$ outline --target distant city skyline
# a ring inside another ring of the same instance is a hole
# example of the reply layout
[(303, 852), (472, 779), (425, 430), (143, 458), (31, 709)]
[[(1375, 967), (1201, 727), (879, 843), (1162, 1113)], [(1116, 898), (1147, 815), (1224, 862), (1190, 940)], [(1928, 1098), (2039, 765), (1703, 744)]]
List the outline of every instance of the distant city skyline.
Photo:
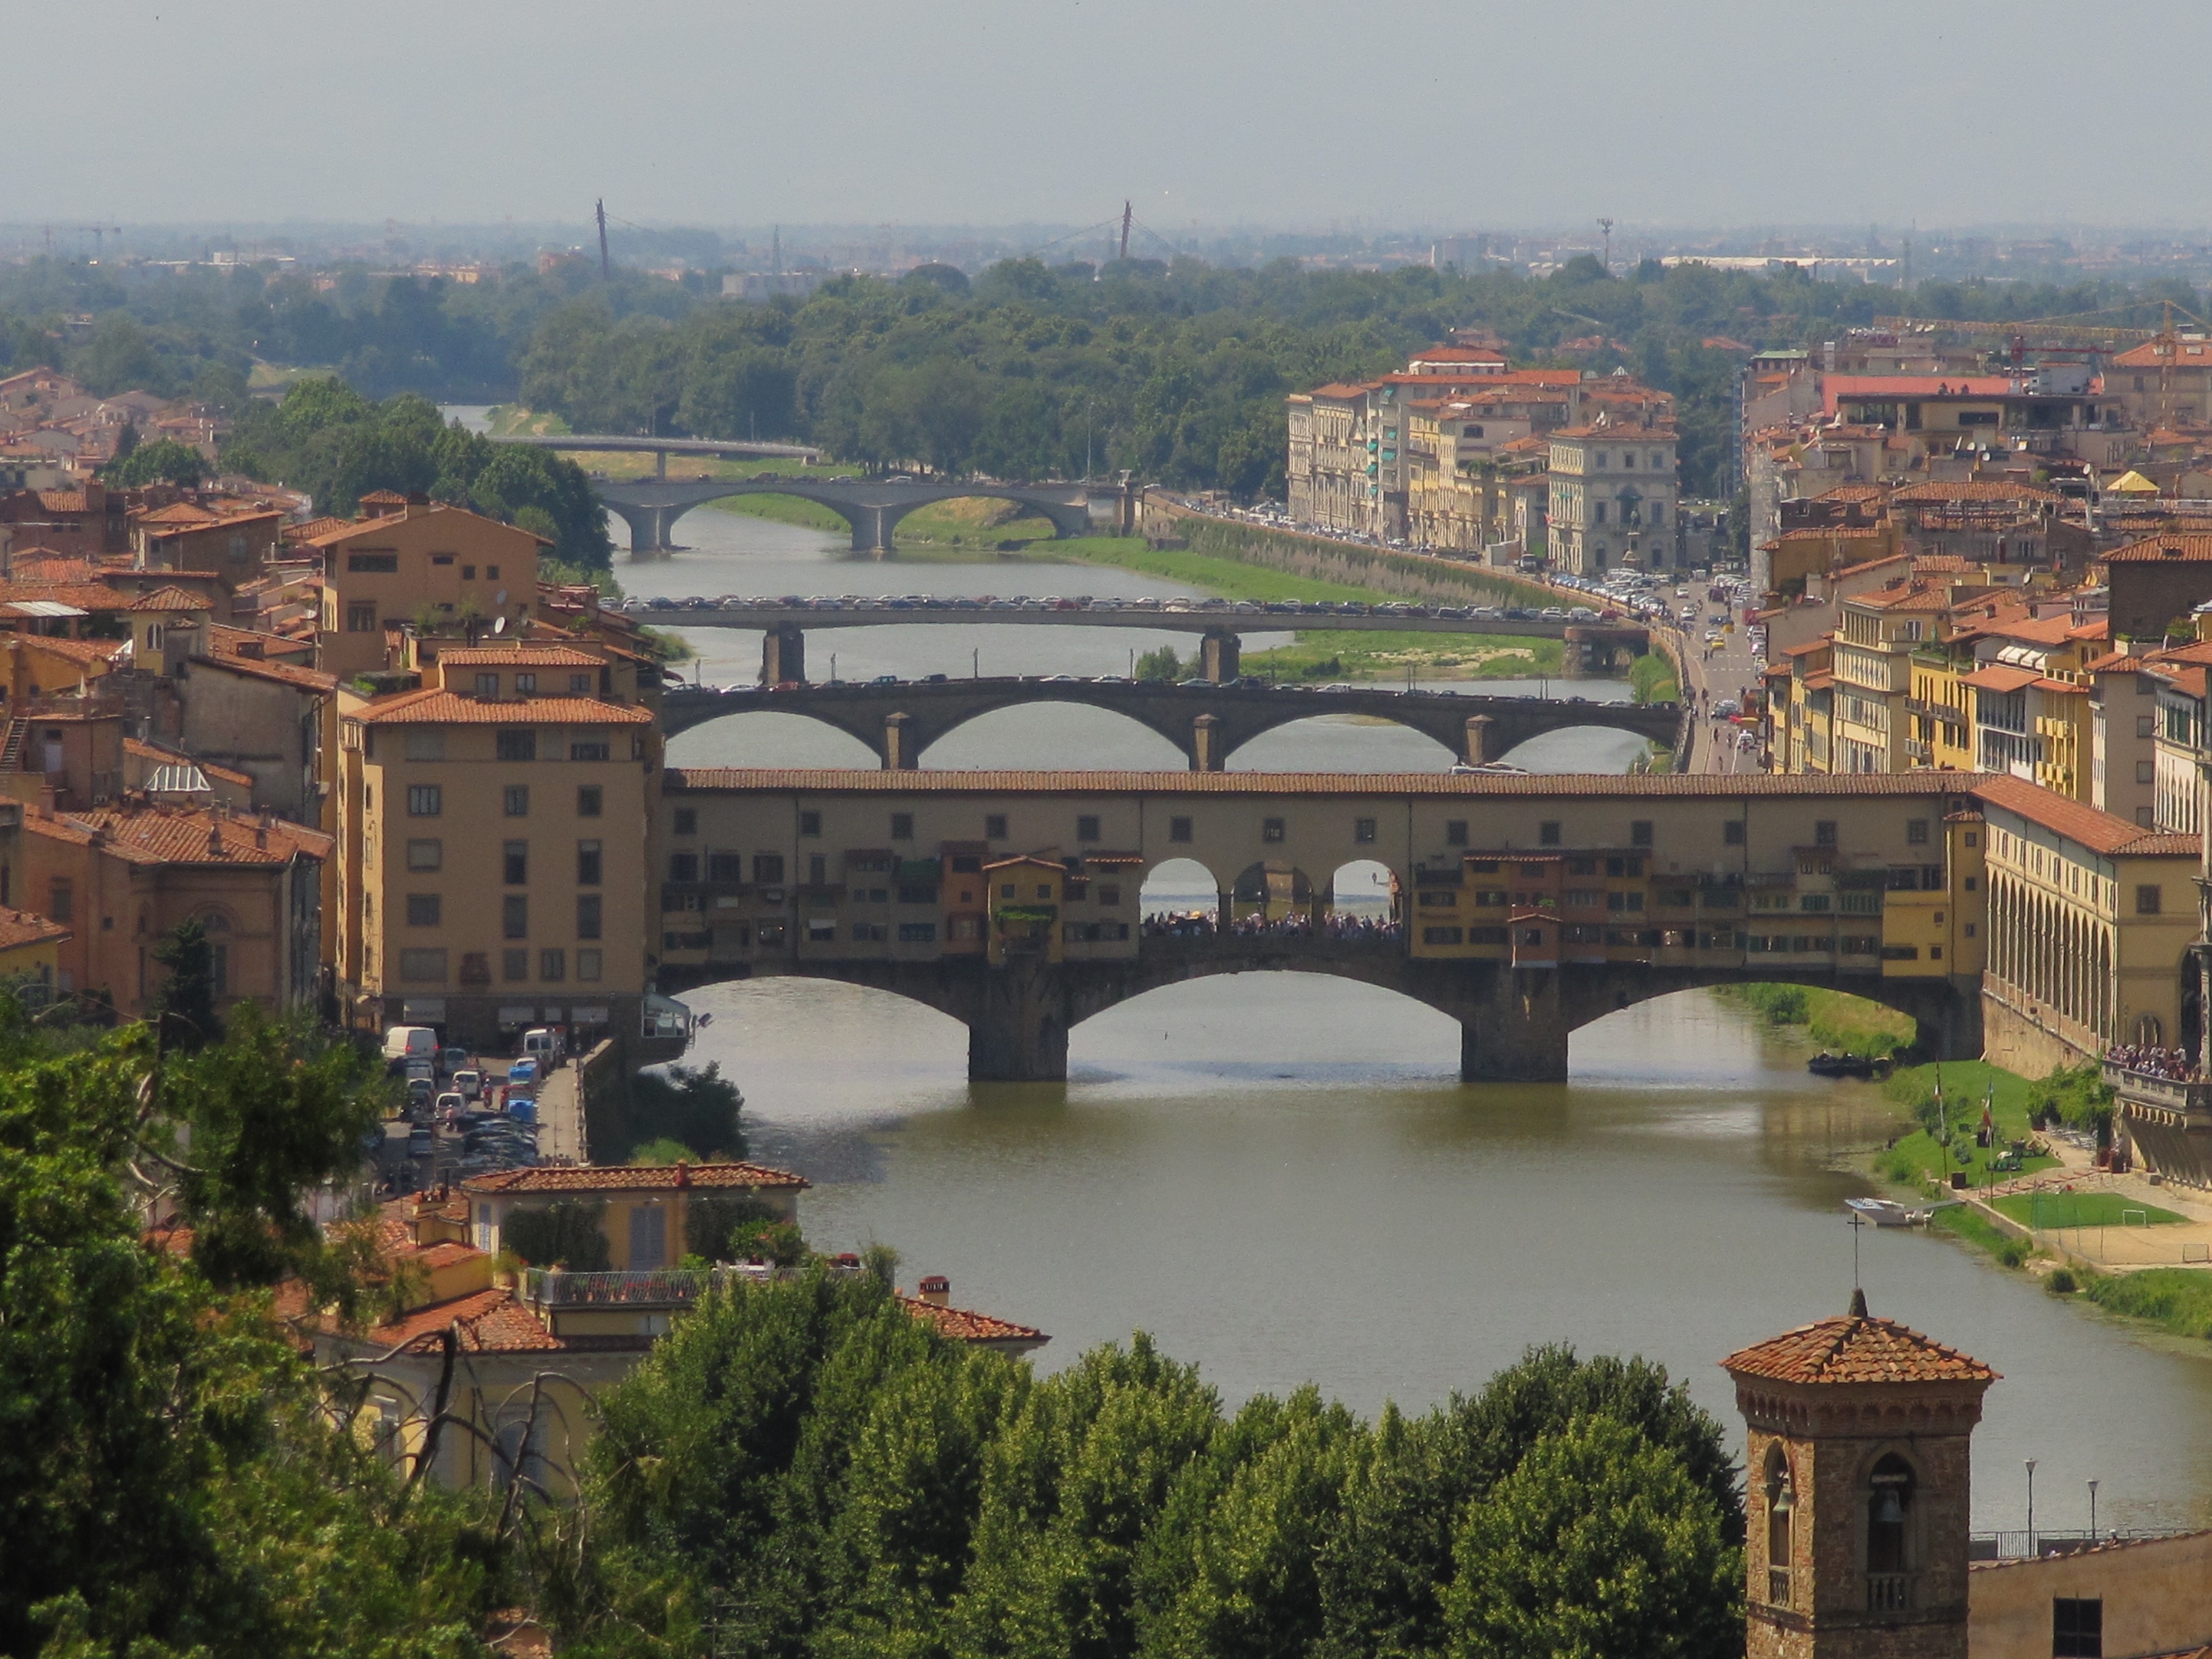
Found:
[[(1077, 224), (1129, 200), (1163, 237), (1226, 226), (1495, 228), (1573, 225), (1610, 214), (1621, 224), (2204, 225), (2212, 208), (2200, 189), (2212, 128), (2185, 113), (2154, 125), (2097, 116), (2143, 50), (2187, 63), (2212, 48), (2212, 9), (2165, 3), (2082, 10), (2028, 0), (1996, 28), (1888, 0), (1834, 14), (1715, 3), (1672, 9), (1577, 0), (1534, 9), (1483, 4), (1370, 28), (1339, 5), (1154, 0), (956, 0), (927, 10), (859, 0), (824, 28), (817, 9), (673, 0), (629, 16), (564, 0), (453, 7), (391, 0), (339, 13), (241, 0), (198, 15), (146, 0), (116, 0), (89, 47), (73, 14), (50, 8), (10, 22), (16, 61), (54, 66), (12, 87), (11, 159), (0, 222), (371, 222), (578, 224), (599, 196), (637, 224)], [(96, 77), (58, 72), (92, 52)]]

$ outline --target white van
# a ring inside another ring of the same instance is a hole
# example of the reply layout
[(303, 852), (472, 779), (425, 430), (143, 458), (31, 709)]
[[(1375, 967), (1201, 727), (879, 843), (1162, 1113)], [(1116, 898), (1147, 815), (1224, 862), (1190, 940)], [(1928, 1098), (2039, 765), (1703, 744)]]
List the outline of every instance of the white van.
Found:
[(388, 1062), (410, 1060), (435, 1060), (438, 1047), (435, 1029), (426, 1026), (401, 1026), (387, 1027), (384, 1036), (383, 1056)]
[(520, 1053), (523, 1056), (550, 1059), (562, 1053), (561, 1035), (551, 1028), (535, 1028), (526, 1031), (523, 1036)]

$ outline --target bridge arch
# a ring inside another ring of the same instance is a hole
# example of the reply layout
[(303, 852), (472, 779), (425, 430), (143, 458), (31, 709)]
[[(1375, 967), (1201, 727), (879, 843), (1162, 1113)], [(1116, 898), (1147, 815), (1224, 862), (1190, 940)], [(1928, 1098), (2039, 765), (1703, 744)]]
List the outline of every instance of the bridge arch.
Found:
[(1085, 535), (1091, 529), (1089, 502), (1078, 485), (1059, 489), (967, 483), (937, 485), (891, 483), (866, 479), (807, 480), (775, 477), (742, 480), (645, 480), (603, 483), (597, 487), (603, 506), (623, 519), (631, 530), (633, 554), (668, 550), (672, 527), (689, 510), (707, 501), (750, 495), (779, 495), (814, 502), (838, 514), (850, 526), (852, 548), (862, 552), (890, 547), (896, 524), (915, 509), (941, 501), (976, 497), (1010, 501), (1051, 521), (1056, 538)]
[(1435, 732), (1387, 714), (1347, 716), (1292, 711), (1285, 719), (1252, 732), (1225, 757), (1225, 769), (1231, 771), (1443, 772), (1464, 758), (1463, 748), (1444, 743)]
[(710, 766), (721, 765), (867, 769), (880, 762), (874, 743), (860, 732), (812, 711), (780, 710), (757, 702), (750, 706), (732, 706), (710, 718), (685, 726), (669, 738), (672, 765)]
[[(1049, 769), (1077, 765), (1106, 769), (1176, 769), (1187, 765), (1188, 733), (1144, 718), (1140, 714), (1077, 696), (1011, 697), (932, 730), (918, 747), (918, 763), (925, 769)], [(1061, 717), (1047, 722), (1023, 721), (1031, 710), (1058, 710)]]
[[(1210, 866), (1194, 857), (1172, 857), (1158, 861), (1146, 872), (1139, 892), (1140, 922), (1149, 933), (1156, 928), (1164, 934), (1184, 930), (1200, 935), (1217, 926), (1225, 884)], [(1186, 919), (1204, 918), (1205, 927), (1185, 927)]]

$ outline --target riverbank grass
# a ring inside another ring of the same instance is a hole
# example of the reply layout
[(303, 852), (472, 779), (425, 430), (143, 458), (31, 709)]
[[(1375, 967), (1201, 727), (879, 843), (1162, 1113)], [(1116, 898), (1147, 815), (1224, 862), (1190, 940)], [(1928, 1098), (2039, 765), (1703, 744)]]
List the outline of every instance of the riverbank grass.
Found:
[(2212, 1272), (2199, 1268), (2160, 1267), (2114, 1275), (2094, 1273), (2084, 1276), (2081, 1289), (2087, 1298), (2107, 1312), (2142, 1322), (2179, 1337), (2212, 1340)]
[(1850, 994), (1821, 988), (1784, 983), (1757, 983), (1720, 988), (1723, 998), (1755, 1009), (1772, 1026), (1804, 1026), (1810, 1039), (1832, 1052), (1880, 1060), (1887, 1059), (1911, 1046), (1917, 1035), (1917, 1024), (1905, 1013)]
[[(2012, 1141), (2030, 1139), (2029, 1113), (2038, 1096), (2036, 1083), (1983, 1060), (1943, 1062), (1900, 1068), (1884, 1082), (1885, 1096), (1911, 1111), (1920, 1126), (1883, 1153), (1877, 1168), (1886, 1178), (1921, 1189), (1930, 1175), (1946, 1189), (1949, 1173), (1962, 1170), (1973, 1188), (1990, 1180), (1990, 1160), (2006, 1152)], [(1975, 1139), (1985, 1097), (1990, 1101), (1994, 1132), (1990, 1148), (1977, 1147)], [(2056, 1157), (2025, 1157), (2019, 1173), (2030, 1173), (2058, 1164)], [(1937, 1139), (1936, 1129), (1948, 1126), (1948, 1145)], [(1935, 1100), (1939, 1077), (1942, 1093), (1940, 1113)]]
[[(1243, 654), (1243, 672), (1288, 679), (1402, 679), (1409, 670), (1420, 678), (1492, 679), (1558, 674), (1564, 662), (1562, 641), (1508, 635), (1371, 632), (1298, 629), (1295, 645)], [(1275, 600), (1387, 603), (1403, 598), (1382, 591), (1304, 577), (1230, 559), (1185, 551), (1154, 550), (1133, 538), (1091, 537), (1037, 544), (1025, 550), (1026, 557), (1108, 565), (1176, 581), (1222, 598), (1264, 603)], [(1244, 632), (1280, 631), (1280, 619), (1246, 615), (1225, 620)]]

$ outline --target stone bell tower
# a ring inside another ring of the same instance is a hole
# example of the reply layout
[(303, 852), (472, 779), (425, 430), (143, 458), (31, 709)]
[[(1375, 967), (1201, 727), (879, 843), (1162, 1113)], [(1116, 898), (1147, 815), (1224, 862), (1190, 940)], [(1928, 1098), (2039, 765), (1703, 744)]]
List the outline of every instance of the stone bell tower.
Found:
[(1998, 1377), (1987, 1365), (1895, 1322), (1869, 1316), (1863, 1293), (1855, 1291), (1851, 1310), (1756, 1344), (1725, 1358), (1747, 1425), (1747, 1659), (1966, 1659), (1971, 1441), (1987, 1388)]

